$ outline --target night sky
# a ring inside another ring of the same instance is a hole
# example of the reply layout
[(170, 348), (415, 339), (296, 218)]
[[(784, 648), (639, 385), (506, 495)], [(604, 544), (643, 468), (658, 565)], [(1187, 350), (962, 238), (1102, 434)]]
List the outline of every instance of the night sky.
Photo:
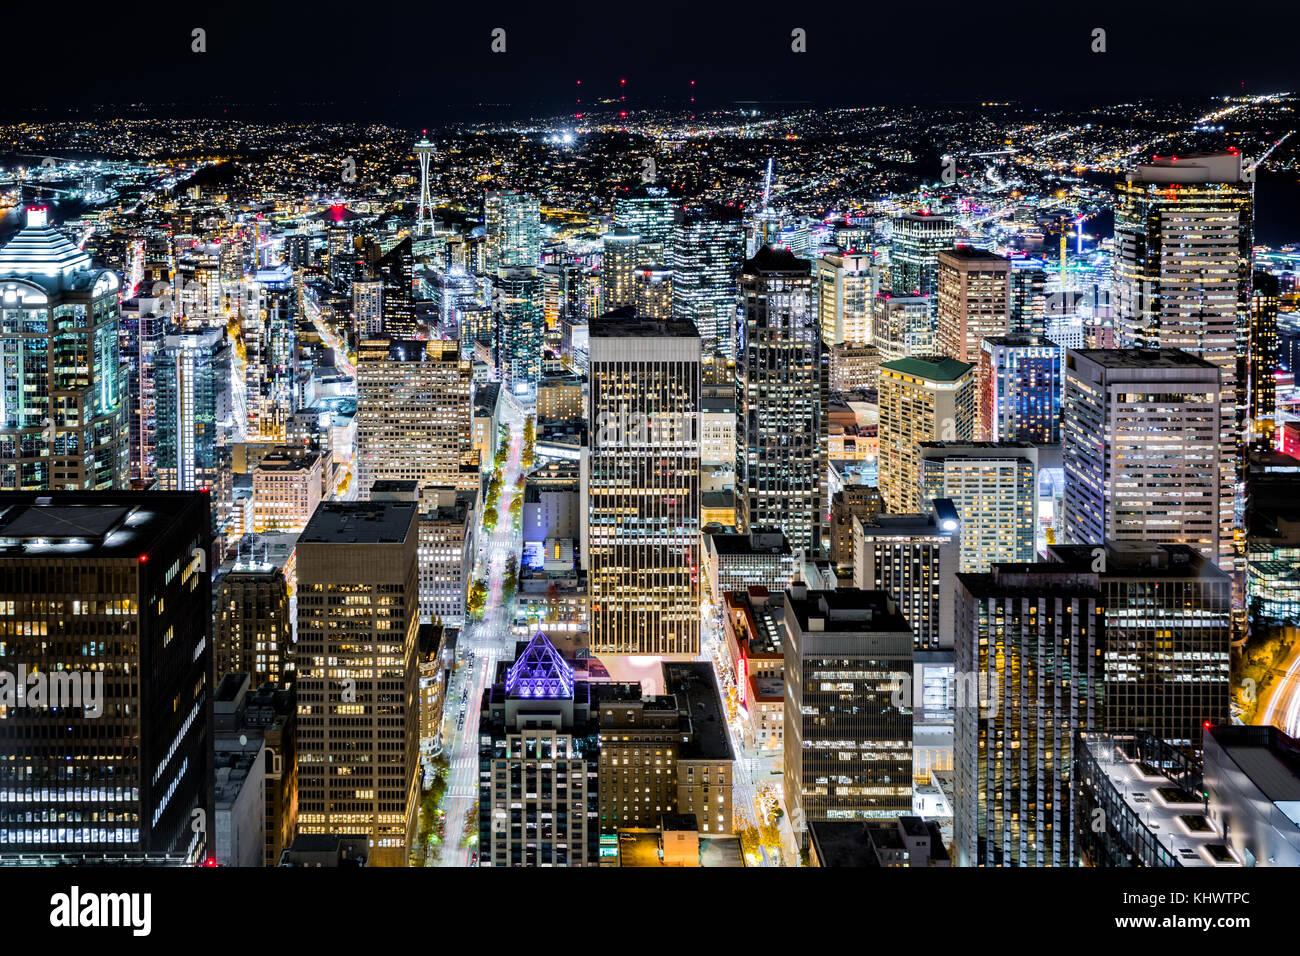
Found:
[[(56, 6), (24, 1), (5, 13), (5, 112), (143, 102), (155, 113), (260, 113), (295, 118), (371, 119), (414, 124), (485, 116), (575, 112), (580, 78), (584, 105), (617, 93), (623, 77), (628, 107), (686, 105), (694, 78), (698, 109), (742, 102), (859, 105), (878, 103), (966, 103), (1005, 98), (1043, 106), (1137, 98), (1293, 89), (1300, 86), (1295, 44), (1300, 8), (1293, 4), (1240, 0), (1230, 3), (936, 3), (929, 0), (854, 0), (833, 4), (680, 2), (445, 2), (405, 3), (323, 2), (63, 4)], [(191, 30), (207, 29), (207, 53), (191, 53)], [(492, 28), (506, 29), (507, 53), (490, 52)], [(807, 30), (807, 53), (791, 52), (791, 29)], [(1107, 53), (1090, 52), (1094, 27), (1106, 28)]]

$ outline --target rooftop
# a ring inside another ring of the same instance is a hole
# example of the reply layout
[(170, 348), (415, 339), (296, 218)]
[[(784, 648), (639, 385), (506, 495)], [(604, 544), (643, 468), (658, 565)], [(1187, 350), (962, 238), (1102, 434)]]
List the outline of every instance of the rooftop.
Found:
[(805, 634), (810, 631), (810, 621), (822, 621), (820, 630), (830, 633), (861, 632), (872, 633), (911, 633), (910, 625), (886, 592), (853, 588), (840, 588), (833, 590), (792, 590), (786, 594), (786, 602)]
[(935, 381), (951, 382), (956, 381), (971, 372), (974, 366), (956, 359), (943, 357), (924, 358), (916, 357), (909, 357), (881, 364), (881, 372), (887, 371)]
[(299, 543), (399, 543), (405, 541), (416, 513), (417, 504), (405, 502), (327, 502), (320, 504), (299, 538)]
[[(1231, 576), (1222, 571), (1195, 548), (1179, 544), (1159, 544), (1137, 541), (1109, 543), (1105, 547), (1105, 570), (1101, 576), (1114, 575), (1137, 577), (1183, 578), (1229, 581)], [(1047, 565), (1058, 565), (1079, 572), (1090, 572), (1096, 563), (1098, 545), (1053, 545), (1047, 549)]]
[(743, 270), (744, 274), (761, 273), (788, 273), (804, 276), (811, 274), (812, 261), (796, 257), (789, 248), (764, 245), (756, 253), (754, 257), (744, 262)]
[(705, 662), (664, 662), (663, 667), (666, 693), (676, 696), (680, 713), (689, 715), (691, 731), (690, 738), (679, 746), (679, 760), (733, 760), (734, 756), (721, 702), (717, 689), (712, 664)]
[(131, 557), (135, 558), (147, 553), (152, 544), (188, 515), (196, 517), (207, 509), (207, 494), (203, 492), (0, 492), (0, 558), (71, 557), (101, 559)]
[(1087, 349), (1071, 350), (1069, 355), (1082, 357), (1104, 368), (1113, 369), (1151, 369), (1155, 368), (1178, 369), (1216, 369), (1213, 364), (1191, 353), (1179, 349), (1169, 348), (1150, 349), (1144, 348), (1124, 349)]
[(591, 320), (588, 333), (592, 339), (633, 337), (640, 338), (698, 338), (699, 333), (692, 322), (682, 319), (659, 320), (637, 315), (633, 306), (625, 306), (607, 312)]

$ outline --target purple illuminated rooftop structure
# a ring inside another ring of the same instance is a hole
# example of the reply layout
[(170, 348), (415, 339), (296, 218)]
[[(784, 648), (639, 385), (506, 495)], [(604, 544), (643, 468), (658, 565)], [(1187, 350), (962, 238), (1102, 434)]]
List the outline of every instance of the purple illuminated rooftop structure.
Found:
[(556, 650), (543, 632), (539, 630), (513, 665), (508, 669), (505, 686), (507, 695), (511, 697), (537, 699), (568, 699), (574, 696), (574, 670)]

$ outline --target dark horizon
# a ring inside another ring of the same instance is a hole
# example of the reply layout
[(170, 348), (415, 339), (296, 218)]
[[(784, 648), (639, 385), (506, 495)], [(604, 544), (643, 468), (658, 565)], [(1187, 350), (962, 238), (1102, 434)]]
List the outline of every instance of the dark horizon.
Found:
[[(153, 2), (138, 5), (133, 17), (108, 19), (83, 0), (73, 3), (59, 26), (52, 28), (47, 11), (26, 4), (7, 13), (12, 94), (0, 112), (10, 119), (104, 108), (164, 117), (169, 115), (383, 122), (416, 127), (484, 118), (514, 119), (586, 111), (605, 98), (629, 109), (666, 108), (731, 109), (743, 103), (817, 106), (955, 104), (1008, 100), (1046, 108), (1157, 98), (1180, 98), (1292, 90), (1297, 84), (1290, 45), (1300, 12), (1255, 0), (1234, 4), (1228, 17), (1199, 2), (1144, 10), (1109, 1), (1082, 10), (1023, 4), (983, 7), (945, 2), (924, 7), (840, 7), (833, 13), (767, 2), (694, 5), (677, 0), (661, 7), (626, 9), (592, 2), (545, 8), (509, 0), (488, 12), (475, 8), (398, 9), (376, 17), (354, 3), (323, 0), (309, 10), (229, 1), (191, 12)], [(806, 30), (806, 53), (791, 52), (793, 29)], [(505, 29), (505, 53), (492, 53), (493, 29)], [(1095, 28), (1105, 29), (1106, 52), (1091, 52)], [(195, 28), (204, 29), (206, 52), (193, 52)]]

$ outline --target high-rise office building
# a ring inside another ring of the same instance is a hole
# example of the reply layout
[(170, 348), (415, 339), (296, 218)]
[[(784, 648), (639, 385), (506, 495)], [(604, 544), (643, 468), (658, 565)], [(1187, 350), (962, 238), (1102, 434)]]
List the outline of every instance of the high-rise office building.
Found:
[(633, 271), (633, 304), (636, 314), (655, 319), (667, 319), (671, 317), (672, 299), (672, 271), (658, 262), (646, 262), (637, 266)]
[(384, 334), (399, 338), (416, 338), (424, 333), (415, 311), (415, 280), (413, 246), (412, 238), (408, 236), (400, 241), (375, 261), (372, 271), (376, 279), (382, 283), (382, 330)]
[(1045, 326), (1046, 302), (1046, 269), (1043, 259), (1016, 256), (1011, 259), (1010, 290), (1010, 307), (1008, 329), (1011, 334), (1043, 335)]
[(322, 489), (324, 485), (322, 457), (320, 453), (298, 446), (278, 446), (269, 450), (252, 466), (253, 514), (253, 531), (258, 532), (299, 532), (304, 528), (322, 499)]
[(951, 649), (953, 645), (955, 584), (960, 556), (960, 519), (951, 500), (940, 498), (932, 502), (927, 513), (896, 515), (881, 514), (869, 519), (854, 518), (854, 588), (887, 592), (911, 627), (916, 650)]
[(353, 302), (353, 332), (357, 339), (372, 338), (383, 333), (383, 283), (376, 281), (353, 282), (352, 288)]
[(127, 416), (131, 487), (140, 490), (151, 487), (156, 478), (155, 435), (156, 421), (155, 360), (170, 319), (171, 299), (154, 296), (141, 296), (122, 302), (122, 354), (127, 376)]
[(0, 251), (0, 308), (4, 333), (0, 340), (3, 381), (0, 402), (0, 488), (15, 490), (106, 490), (126, 487), (129, 480), (126, 365), (121, 361), (119, 337), (119, 280), (112, 271), (95, 269), (89, 256), (49, 225), (45, 207), (28, 208), (25, 225)]
[(879, 486), (887, 513), (906, 514), (919, 513), (922, 499), (919, 466), (919, 446), (926, 441), (969, 441), (974, 437), (977, 409), (977, 396), (973, 366), (951, 358), (928, 357), (902, 359), (882, 364), (879, 382)]
[(673, 249), (676, 212), (676, 203), (664, 187), (640, 186), (627, 195), (615, 196), (613, 203), (613, 224), (616, 229), (621, 227), (638, 236), (643, 261), (665, 261)]
[(223, 328), (211, 328), (166, 335), (155, 359), (156, 437), (155, 450), (159, 488), (166, 490), (195, 490), (217, 484), (218, 448), (242, 438), (242, 382), (235, 382), (234, 353)]
[(826, 502), (823, 487), (826, 455), (825, 412), (828, 366), (813, 309), (811, 263), (779, 248), (764, 247), (745, 264), (741, 281), (745, 334), (738, 367), (740, 419), (738, 435), (736, 485), (739, 522), (745, 527), (768, 527), (783, 530), (793, 549), (820, 551)]
[(293, 622), (289, 583), (284, 564), (270, 559), (265, 553), (240, 554), (234, 567), (220, 579), (215, 618), (215, 640), (216, 674), (245, 673), (251, 675), (254, 684), (280, 683), (288, 680), (293, 668)]
[(959, 866), (1071, 866), (1076, 858), (1073, 782), (1079, 733), (1092, 730), (1102, 695), (1103, 608), (1096, 580), (1065, 566), (1041, 564), (995, 565), (989, 573), (959, 574), (956, 605), (954, 766), (955, 770), (954, 851)]
[(210, 551), (209, 497), (198, 493), (0, 493), (0, 601), (6, 628), (0, 688), (0, 861), (23, 856), (33, 863), (105, 859), (140, 854), (162, 861), (198, 863), (215, 846), (212, 783), (212, 710), (213, 672), (209, 578), (204, 557)]
[(498, 661), (495, 682), (483, 692), (478, 719), (479, 761), (479, 866), (593, 866), (599, 863), (599, 726), (592, 685), (576, 678), (572, 664), (564, 659), (540, 630), (513, 660)]
[(1181, 751), (1199, 747), (1203, 727), (1228, 719), (1232, 594), (1231, 578), (1188, 546), (1138, 543), (1115, 546), (1058, 546), (1049, 548), (1046, 561), (995, 565), (989, 573), (958, 575), (956, 670), (958, 676), (955, 749), (957, 803), (954, 824), (956, 852), (963, 865), (1072, 865), (1078, 854), (1078, 833), (1092, 821), (1082, 820), (1073, 785), (1083, 734), (1149, 735)]
[(1249, 355), (1253, 225), (1253, 185), (1243, 180), (1241, 155), (1233, 153), (1162, 158), (1136, 167), (1118, 187), (1115, 229), (1115, 275), (1122, 346), (1185, 350), (1220, 368), (1218, 497), (1220, 567), (1232, 569), (1235, 490), (1241, 466), (1240, 443), (1249, 400), (1238, 374), (1239, 358)]
[(873, 328), (872, 306), (876, 294), (877, 277), (873, 256), (868, 253), (852, 254), (827, 254), (816, 263), (819, 325), (823, 342), (829, 347), (845, 342), (864, 344), (872, 342)]
[(1097, 709), (1096, 729), (1108, 733), (1147, 733), (1182, 748), (1199, 749), (1205, 725), (1229, 723), (1232, 622), (1232, 578), (1199, 552), (1189, 546), (1132, 543), (1099, 547), (1089, 545), (1059, 545), (1048, 548), (1046, 562), (1063, 565), (1082, 575), (1095, 575), (1104, 611), (1104, 634), (1102, 662), (1103, 706)]
[(978, 366), (984, 338), (1008, 334), (1012, 264), (1007, 258), (968, 245), (938, 252), (937, 283), (937, 349), (939, 353)]
[(919, 447), (919, 466), (923, 500), (927, 502), (945, 498), (951, 500), (961, 520), (960, 570), (964, 572), (986, 571), (993, 563), (1033, 561), (1035, 550), (1038, 498), (1038, 451), (1032, 444), (1016, 442), (923, 442)]
[(519, 267), (497, 271), (493, 284), (493, 334), (494, 358), (498, 376), (503, 385), (516, 394), (525, 394), (534, 388), (542, 372), (542, 356), (544, 340), (544, 277), (538, 270)]
[(938, 255), (940, 251), (952, 248), (956, 243), (956, 228), (952, 220), (937, 215), (908, 213), (894, 218), (890, 252), (891, 289), (894, 295), (906, 296), (933, 295), (938, 291)]
[(1252, 279), (1248, 364), (1243, 381), (1247, 382), (1248, 405), (1246, 419), (1249, 428), (1244, 440), (1251, 449), (1271, 450), (1275, 443), (1277, 390), (1275, 377), (1278, 365), (1278, 315), (1280, 300), (1280, 285), (1276, 277), (1268, 273), (1256, 271)]
[(297, 549), (298, 600), (297, 687), (299, 710), (296, 741), (299, 766), (299, 834), (366, 834), (372, 842), (372, 865), (405, 867), (414, 842), (419, 796), (417, 681), (418, 608), (417, 509), (413, 503), (323, 503), (299, 539)]
[(619, 227), (603, 237), (603, 247), (601, 265), (602, 309), (606, 312), (625, 306), (634, 305), (634, 274), (636, 266), (644, 260), (639, 248), (640, 237), (626, 228)]
[(1220, 370), (1204, 359), (1177, 349), (1114, 349), (1067, 351), (1063, 412), (1062, 454), (1065, 476), (1063, 515), (1065, 543), (1088, 544), (1134, 541), (1190, 544), (1211, 558), (1221, 555), (1221, 534), (1231, 535), (1231, 525), (1224, 529), (1219, 504), (1219, 424)]
[(535, 269), (540, 266), (541, 251), (540, 204), (537, 197), (512, 190), (486, 192), (484, 199), (484, 219), (486, 238), (483, 260), (483, 273), (493, 278), (499, 270), (515, 268)]
[(438, 487), (477, 488), (478, 482), (477, 461), (472, 442), (472, 369), (470, 361), (462, 359), (454, 342), (375, 339), (362, 341), (357, 360), (357, 464), (358, 496), (368, 498), (372, 484), (381, 479), (416, 480), (422, 490)]
[(588, 547), (591, 647), (596, 653), (619, 654), (696, 655), (699, 645), (700, 542), (700, 445), (701, 347), (698, 333), (687, 321), (642, 319), (625, 308), (597, 319), (591, 324), (589, 411), (590, 430)]
[(913, 798), (911, 681), (913, 670), (913, 637), (907, 622), (887, 593), (849, 588), (812, 591), (798, 584), (783, 594), (785, 702), (784, 765), (786, 804), (797, 829), (811, 822), (892, 817), (910, 812)]
[(697, 212), (686, 215), (675, 231), (670, 263), (673, 271), (673, 316), (692, 322), (699, 331), (705, 353), (735, 356), (736, 302), (744, 249), (743, 224), (736, 211)]
[(370, 501), (420, 501), (419, 538), (420, 618), (422, 623), (461, 626), (465, 620), (467, 594), (477, 552), (476, 530), (478, 518), (475, 506), (477, 492), (435, 487), (421, 490), (416, 482), (408, 480), (381, 480), (371, 486)]
[(921, 357), (937, 354), (936, 319), (933, 310), (933, 296), (898, 296), (883, 291), (875, 296), (872, 309), (872, 344), (878, 349), (881, 363), (912, 357)]
[(983, 339), (980, 357), (980, 432), (990, 441), (1022, 441), (1037, 444), (1059, 444), (1064, 360), (1062, 348), (1041, 335), (1019, 333)]
[(877, 488), (871, 485), (859, 484), (849, 484), (831, 495), (828, 535), (831, 561), (839, 568), (851, 568), (854, 563), (854, 542), (853, 529), (855, 518), (869, 520), (881, 512), (881, 497)]

